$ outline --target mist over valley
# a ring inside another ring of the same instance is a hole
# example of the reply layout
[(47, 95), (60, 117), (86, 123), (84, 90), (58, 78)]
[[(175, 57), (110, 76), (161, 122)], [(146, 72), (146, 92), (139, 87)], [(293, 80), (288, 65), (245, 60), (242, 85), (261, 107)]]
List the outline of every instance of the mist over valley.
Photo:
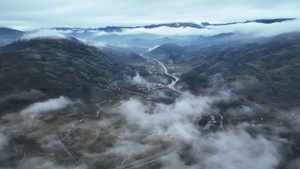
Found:
[[(49, 12), (47, 6), (52, 9), (56, 22), (30, 7), (31, 0), (23, 7), (46, 18), (49, 23), (40, 20), (40, 24), (33, 21), (40, 19), (35, 15), (25, 12), (23, 21), (14, 20), (15, 14), (5, 10), (0, 22), (0, 168), (7, 169), (57, 168), (62, 169), (127, 169), (131, 168), (166, 169), (300, 169), (300, 34), (299, 30), (300, 22), (295, 12), (298, 2), (285, 3), (276, 1), (266, 9), (264, 2), (243, 4), (237, 2), (236, 12), (241, 12), (241, 16), (231, 15), (232, 19), (224, 19), (232, 8), (228, 5), (217, 4), (213, 7), (208, 3), (203, 3), (200, 11), (200, 2), (172, 3), (162, 2), (157, 7), (157, 2), (149, 3), (129, 0), (127, 5), (114, 5), (106, 2), (102, 5), (116, 11), (124, 10), (122, 17), (102, 8), (102, 13), (97, 13), (99, 18), (89, 14), (97, 11), (94, 7), (98, 2), (93, 1), (80, 5), (74, 2), (67, 5), (61, 4), (56, 7), (57, 2), (40, 4), (41, 9)], [(73, 12), (76, 8), (79, 11), (90, 9), (90, 13), (84, 13), (80, 16)], [(148, 7), (143, 13), (139, 10), (141, 6)], [(194, 14), (202, 16), (203, 20), (195, 19)], [(205, 9), (216, 9), (216, 15)], [(172, 8), (177, 8), (182, 15), (178, 15)], [(2, 2), (9, 9), (13, 9), (10, 4)], [(149, 12), (148, 8), (153, 10), (156, 3), (156, 12)], [(130, 4), (139, 8), (130, 10)], [(75, 15), (77, 19), (71, 18), (71, 14)], [(84, 24), (77, 20), (86, 20)], [(131, 15), (138, 12), (139, 16)], [(165, 12), (161, 6), (170, 12)]]

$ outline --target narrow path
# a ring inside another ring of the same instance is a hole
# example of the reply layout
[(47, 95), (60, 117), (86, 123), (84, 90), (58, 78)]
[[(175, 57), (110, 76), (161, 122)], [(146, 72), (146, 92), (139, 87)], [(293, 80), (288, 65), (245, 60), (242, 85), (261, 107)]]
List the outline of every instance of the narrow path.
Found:
[(83, 120), (82, 118), (81, 120), (80, 120), (75, 123), (69, 128), (67, 130), (63, 136), (59, 141), (63, 148), (72, 159), (82, 168), (81, 165), (80, 161), (73, 155), (71, 155), (73, 154), (69, 152), (71, 151), (69, 151), (64, 143), (64, 140), (67, 139), (68, 136), (71, 131), (76, 125), (80, 124)]

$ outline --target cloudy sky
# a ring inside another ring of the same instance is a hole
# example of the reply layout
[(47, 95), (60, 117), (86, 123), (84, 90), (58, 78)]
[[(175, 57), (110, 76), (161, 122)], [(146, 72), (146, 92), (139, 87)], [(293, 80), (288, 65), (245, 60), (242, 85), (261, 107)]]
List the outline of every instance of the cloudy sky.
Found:
[(201, 22), (206, 21), (213, 22), (244, 21), (250, 19), (272, 18), (299, 17), (300, 0), (263, 0), (265, 1), (257, 0), (189, 0), (184, 1), (182, 0), (131, 0), (67, 0), (62, 1), (60, 0), (42, 1), (34, 0), (0, 0), (0, 26), (16, 28), (52, 27), (56, 26), (79, 27), (101, 27), (109, 25), (140, 25), (152, 23), (171, 22)]

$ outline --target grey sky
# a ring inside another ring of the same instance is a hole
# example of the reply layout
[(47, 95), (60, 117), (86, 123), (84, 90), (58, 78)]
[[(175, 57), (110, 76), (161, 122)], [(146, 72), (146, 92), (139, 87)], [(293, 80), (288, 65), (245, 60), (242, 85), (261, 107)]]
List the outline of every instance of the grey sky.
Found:
[(100, 27), (110, 25), (135, 25), (166, 22), (201, 22), (205, 21), (214, 22), (243, 21), (249, 19), (274, 18), (293, 17), (299, 18), (300, 0), (221, 0), (146, 0), (62, 0), (41, 1), (35, 0), (0, 0), (0, 26), (25, 28), (28, 27), (49, 27), (58, 26), (81, 27)]

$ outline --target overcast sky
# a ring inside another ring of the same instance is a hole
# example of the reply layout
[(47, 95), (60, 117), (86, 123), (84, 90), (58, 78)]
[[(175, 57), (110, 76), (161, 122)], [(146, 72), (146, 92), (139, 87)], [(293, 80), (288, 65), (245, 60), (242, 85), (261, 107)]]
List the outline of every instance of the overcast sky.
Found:
[(250, 19), (272, 18), (299, 17), (300, 0), (112, 0), (50, 0), (46, 1), (38, 0), (0, 0), (0, 26), (16, 28), (54, 27), (54, 26), (77, 27), (101, 27), (111, 25), (142, 25), (151, 23), (172, 22), (194, 22), (198, 23), (206, 21), (211, 22), (219, 22), (242, 21)]

